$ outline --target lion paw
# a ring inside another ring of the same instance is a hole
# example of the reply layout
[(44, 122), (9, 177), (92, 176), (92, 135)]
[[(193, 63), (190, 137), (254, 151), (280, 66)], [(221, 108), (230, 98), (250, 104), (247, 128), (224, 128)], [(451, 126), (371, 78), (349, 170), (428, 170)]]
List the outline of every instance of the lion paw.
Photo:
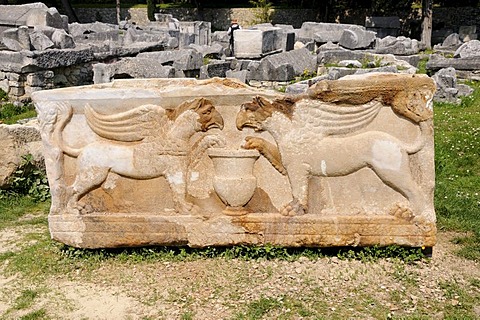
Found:
[(184, 202), (183, 202), (176, 204), (175, 209), (176, 212), (182, 214), (191, 214), (195, 215), (200, 213), (200, 208), (192, 203), (186, 201)]
[(306, 206), (302, 204), (297, 200), (293, 200), (293, 201), (286, 205), (280, 212), (282, 215), (287, 216), (293, 216), (302, 215), (306, 214)]
[(411, 221), (414, 217), (414, 215), (411, 209), (407, 207), (402, 206), (398, 204), (397, 203), (390, 211), (390, 215), (395, 216), (395, 217), (409, 221)]
[(264, 150), (265, 140), (259, 137), (247, 136), (245, 139), (245, 143), (242, 147), (245, 149), (255, 149), (261, 152)]

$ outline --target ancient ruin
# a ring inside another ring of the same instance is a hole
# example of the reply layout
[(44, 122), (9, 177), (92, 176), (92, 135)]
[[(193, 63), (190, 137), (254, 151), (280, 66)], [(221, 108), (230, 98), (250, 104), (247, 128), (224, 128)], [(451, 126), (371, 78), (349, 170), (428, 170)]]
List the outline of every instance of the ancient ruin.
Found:
[(271, 244), (285, 246), (342, 246), (397, 245), (419, 247), (434, 247), (436, 232), (433, 199), (434, 184), (432, 102), (436, 84), (427, 76), (386, 73), (346, 76), (339, 80), (321, 80), (302, 93), (291, 95), (256, 89), (233, 79), (139, 79), (117, 80), (110, 83), (41, 91), (31, 94), (38, 113), (52, 198), (49, 226), (53, 239), (75, 247), (95, 248), (158, 245), (183, 245), (198, 247), (246, 244), (253, 245)]

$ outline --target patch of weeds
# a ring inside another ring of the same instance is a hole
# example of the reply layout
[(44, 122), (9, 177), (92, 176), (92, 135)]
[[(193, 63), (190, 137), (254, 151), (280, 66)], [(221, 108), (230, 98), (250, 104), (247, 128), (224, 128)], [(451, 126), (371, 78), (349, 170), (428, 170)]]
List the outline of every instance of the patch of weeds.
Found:
[(421, 260), (425, 258), (422, 248), (417, 248), (403, 247), (395, 245), (383, 247), (377, 246), (358, 248), (343, 248), (339, 249), (337, 256), (341, 259), (354, 260), (359, 260), (365, 262), (375, 262), (380, 259), (391, 258), (397, 258), (407, 263), (412, 263)]
[(43, 308), (40, 309), (35, 311), (27, 314), (19, 318), (21, 320), (38, 320), (49, 319), (49, 317), (47, 317), (46, 310)]
[(317, 76), (317, 74), (315, 71), (311, 71), (307, 69), (305, 69), (302, 73), (302, 74), (296, 77), (295, 78), (294, 80), (290, 82), (291, 84), (303, 81), (308, 80)]
[(34, 160), (33, 156), (30, 154), (22, 156), (22, 161), (17, 169), (7, 183), (9, 187), (8, 190), (0, 191), (0, 197), (2, 193), (10, 193), (16, 195), (22, 195), (30, 197), (37, 202), (43, 202), (50, 198), (50, 191), (45, 170), (38, 167)]
[(8, 94), (2, 89), (0, 89), (0, 102), (4, 102), (8, 101)]
[(20, 296), (19, 296), (15, 299), (14, 308), (15, 309), (19, 310), (26, 309), (33, 305), (35, 298), (37, 298), (39, 294), (39, 290), (37, 290), (26, 289), (21, 292)]
[(22, 119), (31, 118), (36, 117), (36, 113), (33, 105), (31, 104), (22, 105), (18, 106), (12, 103), (5, 103), (0, 106), (0, 121), (6, 124), (13, 124)]
[(194, 313), (190, 311), (187, 311), (183, 313), (180, 318), (182, 320), (190, 320), (194, 319)]
[[(5, 194), (0, 191), (0, 229), (13, 225), (32, 224), (46, 224), (46, 213), (48, 212), (50, 205), (50, 201), (38, 202), (32, 198), (27, 196), (12, 194)], [(32, 219), (19, 221), (18, 219), (21, 217), (32, 213), (36, 214), (41, 213), (39, 216)]]
[(279, 300), (275, 298), (269, 297), (265, 297), (261, 296), (258, 300), (253, 301), (248, 304), (245, 312), (237, 314), (234, 319), (262, 319), (266, 315), (273, 310), (281, 308), (281, 304)]
[(426, 58), (422, 58), (418, 63), (417, 69), (416, 73), (419, 74), (427, 74), (427, 71), (426, 66), (429, 59), (428, 57)]

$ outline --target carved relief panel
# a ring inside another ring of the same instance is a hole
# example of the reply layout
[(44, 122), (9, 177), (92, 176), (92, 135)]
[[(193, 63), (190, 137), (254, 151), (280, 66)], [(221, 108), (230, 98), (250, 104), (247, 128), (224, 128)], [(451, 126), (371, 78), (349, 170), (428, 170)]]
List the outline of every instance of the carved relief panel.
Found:
[(52, 238), (74, 246), (91, 248), (148, 245), (185, 245), (196, 246), (268, 243), (289, 246), (330, 246), (388, 244), (419, 246), (433, 246), (435, 242), (433, 140), (431, 100), (435, 86), (430, 78), (423, 76), (378, 74), (319, 82), (302, 95), (288, 96), (275, 92), (257, 90), (229, 79), (194, 80), (171, 79), (120, 80), (109, 84), (41, 91), (32, 95), (41, 121), (47, 170), (52, 192), (52, 204), (49, 220)]

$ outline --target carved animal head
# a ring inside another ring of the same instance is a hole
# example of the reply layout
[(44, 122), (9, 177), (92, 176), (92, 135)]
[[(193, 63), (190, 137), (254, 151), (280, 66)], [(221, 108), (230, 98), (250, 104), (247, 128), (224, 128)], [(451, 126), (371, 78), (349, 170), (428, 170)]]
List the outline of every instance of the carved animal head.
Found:
[(270, 117), (271, 117), (274, 112), (279, 112), (283, 114), (288, 118), (291, 119), (293, 114), (295, 101), (289, 98), (276, 99), (272, 102), (260, 96), (257, 96), (253, 98), (252, 102), (248, 102), (241, 105), (241, 109), (237, 115), (236, 121), (236, 125), (239, 130), (241, 130), (245, 127), (253, 128), (256, 131), (260, 131), (264, 130), (263, 125), (264, 121)]
[(180, 115), (187, 110), (191, 110), (197, 113), (199, 117), (198, 122), (202, 131), (206, 131), (213, 128), (223, 129), (224, 125), (224, 121), (222, 116), (216, 109), (211, 101), (207, 99), (203, 98), (198, 98), (191, 101), (187, 101), (183, 103), (174, 110), (173, 109), (169, 115), (170, 120), (174, 120)]

